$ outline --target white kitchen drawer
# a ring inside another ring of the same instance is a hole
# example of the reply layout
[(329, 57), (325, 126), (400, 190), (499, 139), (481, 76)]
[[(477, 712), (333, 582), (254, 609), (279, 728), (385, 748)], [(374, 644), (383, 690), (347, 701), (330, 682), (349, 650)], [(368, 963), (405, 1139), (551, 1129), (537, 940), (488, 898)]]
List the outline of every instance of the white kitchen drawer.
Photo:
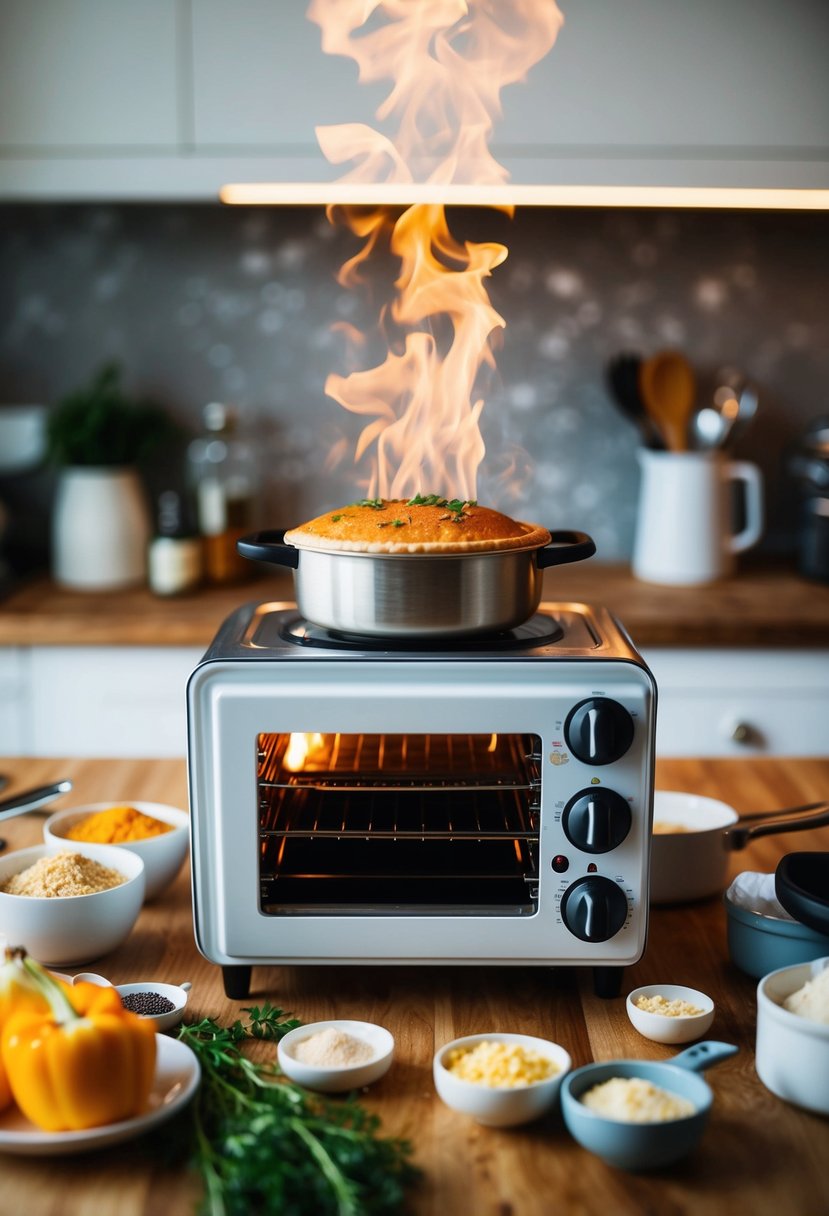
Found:
[(37, 647), (31, 651), (31, 675), (32, 729), (29, 754), (47, 756), (154, 757), (184, 756), (186, 749), (186, 681), (201, 657), (203, 649), (134, 647)]
[[(0, 648), (0, 753), (28, 755), (135, 756), (184, 756), (186, 748), (185, 690), (187, 678), (202, 656), (202, 648), (120, 647), (66, 647)], [(829, 755), (829, 651), (710, 650), (654, 648), (644, 654), (658, 686), (657, 751), (659, 756)]]
[(655, 677), (658, 690), (657, 727), (657, 754), (661, 756), (735, 756), (758, 755), (812, 756), (829, 755), (829, 651), (710, 650), (657, 648), (647, 651), (644, 656)]

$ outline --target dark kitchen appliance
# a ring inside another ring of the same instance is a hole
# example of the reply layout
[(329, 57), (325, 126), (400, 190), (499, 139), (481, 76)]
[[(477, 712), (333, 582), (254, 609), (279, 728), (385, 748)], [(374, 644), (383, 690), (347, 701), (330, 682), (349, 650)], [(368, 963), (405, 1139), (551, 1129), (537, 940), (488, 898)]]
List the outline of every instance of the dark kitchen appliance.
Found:
[(238, 1000), (248, 994), (252, 964), (409, 964), (591, 965), (601, 994), (618, 993), (622, 967), (640, 959), (646, 940), (656, 691), (652, 676), (620, 625), (605, 609), (574, 603), (549, 603), (522, 625), (495, 636), (462, 640), (356, 638), (305, 622), (291, 603), (245, 605), (230, 616), (188, 682), (188, 739), (195, 936), (203, 955), (223, 967), (226, 992)]
[(799, 565), (801, 573), (808, 578), (829, 583), (829, 416), (812, 421), (789, 454), (787, 461), (788, 472), (797, 480), (800, 497), (800, 534)]

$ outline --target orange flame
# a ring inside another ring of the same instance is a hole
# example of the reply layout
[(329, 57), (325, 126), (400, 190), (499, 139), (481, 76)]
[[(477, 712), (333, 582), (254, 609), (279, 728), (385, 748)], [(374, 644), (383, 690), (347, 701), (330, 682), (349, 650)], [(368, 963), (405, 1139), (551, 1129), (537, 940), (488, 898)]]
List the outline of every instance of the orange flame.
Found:
[[(477, 472), (485, 453), (479, 422), (484, 403), (479, 384), (481, 368), (494, 365), (493, 337), (506, 323), (490, 303), (483, 280), (508, 256), (503, 244), (459, 242), (450, 232), (442, 205), (415, 205), (396, 218), (387, 209), (329, 208), (329, 219), (341, 216), (365, 244), (343, 267), (338, 280), (347, 287), (360, 283), (362, 266), (374, 252), (387, 248), (400, 262), (395, 301), (379, 320), (396, 328), (393, 345), (381, 365), (346, 376), (331, 374), (325, 391), (349, 411), (369, 418), (356, 443), (355, 464), (368, 457), (371, 468), (364, 482), (369, 497), (408, 497), (418, 492), (439, 492), (468, 499), (476, 497)], [(360, 81), (392, 80), (393, 88), (377, 111), (377, 118), (392, 125), (390, 134), (357, 122), (317, 128), (321, 148), (331, 163), (353, 165), (340, 180), (355, 182), (503, 183), (509, 175), (490, 153), (488, 143), (494, 121), (501, 115), (501, 89), (519, 80), (552, 47), (563, 19), (554, 0), (411, 0), (312, 0), (307, 15), (322, 28), (323, 51), (356, 59)]]
[(300, 772), (305, 768), (308, 758), (321, 748), (324, 744), (324, 736), (316, 731), (315, 733), (291, 733), (283, 759), (283, 767), (290, 772)]

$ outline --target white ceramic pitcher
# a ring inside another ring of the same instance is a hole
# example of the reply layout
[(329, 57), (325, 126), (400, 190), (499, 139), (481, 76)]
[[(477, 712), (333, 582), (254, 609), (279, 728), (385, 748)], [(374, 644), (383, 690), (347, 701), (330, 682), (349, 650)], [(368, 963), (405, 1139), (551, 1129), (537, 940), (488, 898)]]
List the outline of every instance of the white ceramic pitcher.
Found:
[[(734, 555), (755, 545), (762, 534), (764, 517), (762, 476), (758, 467), (751, 463), (730, 461), (718, 452), (666, 452), (642, 450), (640, 456), (642, 476), (632, 566), (635, 576), (647, 582), (672, 585), (696, 585), (713, 581), (728, 574), (733, 567)], [(733, 531), (731, 485), (735, 482), (742, 483), (745, 506), (745, 526), (738, 532)]]

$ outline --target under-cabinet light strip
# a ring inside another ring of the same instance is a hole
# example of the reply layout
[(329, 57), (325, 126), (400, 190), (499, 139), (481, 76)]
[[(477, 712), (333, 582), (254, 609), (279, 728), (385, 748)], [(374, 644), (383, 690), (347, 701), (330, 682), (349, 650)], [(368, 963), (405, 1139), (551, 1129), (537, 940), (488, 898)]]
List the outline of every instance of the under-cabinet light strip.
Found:
[(221, 202), (232, 205), (326, 205), (333, 204), (406, 206), (416, 204), (437, 204), (492, 207), (529, 206), (797, 210), (829, 210), (829, 189), (815, 189), (577, 185), (519, 185), (409, 184), (401, 183), (362, 185), (357, 183), (253, 183), (229, 183), (220, 189)]

